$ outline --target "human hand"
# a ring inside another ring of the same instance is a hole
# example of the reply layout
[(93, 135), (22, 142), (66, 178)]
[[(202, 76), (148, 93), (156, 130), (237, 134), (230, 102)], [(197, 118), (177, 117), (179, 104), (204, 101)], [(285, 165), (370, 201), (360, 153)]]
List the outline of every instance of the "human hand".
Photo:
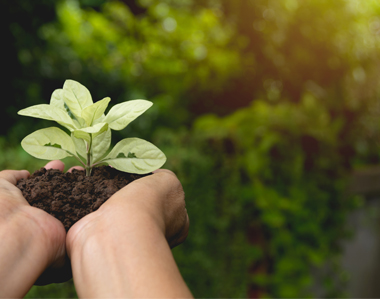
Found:
[(159, 169), (152, 175), (142, 178), (131, 183), (111, 197), (104, 209), (115, 210), (119, 206), (121, 202), (130, 201), (130, 205), (137, 211), (148, 213), (151, 218), (156, 221), (156, 224), (160, 227), (166, 238), (171, 248), (172, 248), (184, 242), (188, 234), (189, 226), (189, 218), (187, 212), (185, 200), (185, 195), (181, 183), (172, 171), (164, 169)]
[[(66, 234), (63, 225), (59, 221), (42, 210), (31, 206), (29, 204), (22, 195), (21, 191), (15, 186), (18, 180), (29, 177), (29, 171), (18, 171), (6, 170), (0, 172), (0, 238), (1, 242), (0, 253), (0, 297), (3, 298), (23, 297), (44, 271), (48, 268), (50, 269), (63, 266), (65, 261), (65, 246)], [(58, 272), (54, 277), (51, 272), (47, 277), (41, 277), (43, 283), (46, 283), (62, 279)]]
[[(77, 240), (77, 235), (83, 234), (82, 230), (87, 231), (94, 226), (112, 225), (118, 218), (123, 219), (130, 215), (144, 215), (144, 218), (150, 218), (158, 226), (165, 236), (171, 248), (180, 244), (186, 239), (189, 228), (189, 219), (186, 208), (184, 191), (180, 182), (174, 173), (170, 170), (160, 169), (153, 174), (134, 181), (116, 193), (108, 200), (96, 211), (78, 221), (70, 230), (68, 234), (68, 243), (69, 249), (73, 241)], [(136, 218), (132, 218), (132, 222)]]
[(166, 170), (158, 170), (153, 174), (134, 181), (116, 193), (96, 211), (84, 217), (71, 227), (67, 235), (67, 251), (72, 263), (74, 283), (79, 297), (90, 298), (96, 297), (105, 298), (154, 298), (159, 297), (170, 298), (174, 297), (185, 298), (192, 297), (177, 268), (169, 247), (174, 247), (186, 239), (189, 227), (189, 220), (185, 206), (184, 193), (181, 184), (173, 172)]
[[(34, 284), (37, 285), (45, 285), (53, 283), (59, 283), (64, 282), (72, 278), (71, 264), (69, 259), (66, 253), (66, 231), (60, 221), (49, 214), (45, 213), (48, 215), (49, 222), (54, 222), (58, 221), (62, 226), (59, 226), (59, 236), (64, 236), (64, 238), (60, 240), (61, 246), (64, 251), (59, 258), (46, 269), (39, 277)], [(57, 169), (63, 172), (64, 170), (64, 162), (57, 160), (53, 160), (55, 161), (51, 161), (45, 165), (45, 169)], [(73, 167), (68, 170), (70, 173), (73, 169), (77, 169), (79, 167)], [(52, 235), (56, 235), (58, 232), (51, 232)], [(64, 232), (62, 232), (62, 227), (63, 229)]]

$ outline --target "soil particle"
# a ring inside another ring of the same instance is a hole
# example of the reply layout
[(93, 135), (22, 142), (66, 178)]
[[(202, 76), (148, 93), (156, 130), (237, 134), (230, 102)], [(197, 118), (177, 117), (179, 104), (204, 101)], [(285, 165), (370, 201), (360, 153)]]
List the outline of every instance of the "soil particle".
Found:
[(26, 200), (33, 206), (44, 210), (61, 221), (67, 231), (77, 221), (88, 214), (96, 210), (108, 199), (116, 192), (132, 181), (151, 174), (142, 175), (126, 173), (119, 171), (108, 166), (102, 166), (93, 169), (91, 176), (85, 176), (85, 171), (73, 170), (72, 173), (64, 173), (58, 170), (52, 169), (47, 170), (43, 168), (34, 172), (28, 179), (22, 179), (18, 181), (17, 186), (22, 192)]

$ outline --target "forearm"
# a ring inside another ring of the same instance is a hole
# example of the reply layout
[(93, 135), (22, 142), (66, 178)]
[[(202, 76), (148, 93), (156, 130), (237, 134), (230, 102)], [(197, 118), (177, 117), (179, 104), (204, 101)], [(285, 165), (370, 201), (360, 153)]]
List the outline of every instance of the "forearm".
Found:
[(191, 294), (183, 280), (174, 260), (169, 246), (161, 229), (153, 221), (135, 216), (134, 222), (124, 222), (120, 220), (114, 219), (114, 224), (105, 224), (101, 229), (101, 234), (95, 234), (75, 247), (71, 253), (71, 257), (74, 281), (77, 288), (78, 295), (82, 298), (192, 298)]

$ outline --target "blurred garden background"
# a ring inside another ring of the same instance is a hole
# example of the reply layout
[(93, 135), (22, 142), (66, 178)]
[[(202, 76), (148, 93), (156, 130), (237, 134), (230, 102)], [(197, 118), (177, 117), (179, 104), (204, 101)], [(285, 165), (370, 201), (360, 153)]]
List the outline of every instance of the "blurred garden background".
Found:
[[(73, 79), (88, 87), (95, 101), (110, 95), (112, 105), (131, 99), (147, 99), (154, 103), (153, 107), (124, 130), (113, 135), (114, 141), (127, 137), (140, 137), (156, 144), (169, 157), (165, 167), (177, 173), (185, 189), (191, 227), (187, 242), (173, 250), (179, 269), (196, 298), (266, 298), (349, 297), (347, 290), (353, 280), (340, 264), (344, 242), (355, 238), (347, 224), (348, 216), (367, 205), (365, 198), (348, 192), (352, 171), (380, 163), (380, 2), (376, 0), (133, 0), (116, 1), (94, 0), (19, 0), (3, 1), (1, 13), (3, 64), (0, 141), (0, 167), (35, 171), (47, 162), (32, 158), (20, 148), (20, 142), (28, 133), (46, 126), (53, 126), (51, 122), (18, 116), (17, 110), (36, 104), (48, 103), (54, 89), (61, 88), (66, 79)], [(77, 296), (71, 282), (32, 288), (27, 298), (71, 298)], [(65, 167), (70, 167), (73, 162), (68, 160)]]

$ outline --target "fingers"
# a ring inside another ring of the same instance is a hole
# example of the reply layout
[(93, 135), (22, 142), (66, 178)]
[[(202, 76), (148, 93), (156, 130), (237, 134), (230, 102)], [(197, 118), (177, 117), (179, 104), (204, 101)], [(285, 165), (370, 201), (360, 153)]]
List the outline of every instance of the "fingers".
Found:
[(187, 211), (185, 208), (185, 212), (186, 213), (182, 214), (186, 221), (182, 221), (178, 227), (176, 232), (171, 236), (166, 235), (170, 248), (173, 248), (183, 243), (186, 239), (188, 235), (190, 222), (189, 221), (189, 217), (187, 213)]
[(182, 190), (182, 186), (180, 182), (175, 173), (170, 170), (164, 169), (158, 169), (158, 170), (151, 172), (154, 174), (151, 176), (143, 177), (152, 181), (151, 184), (155, 183), (155, 188), (165, 193), (168, 192), (173, 192), (173, 190)]
[(18, 206), (20, 203), (24, 205), (28, 203), (23, 196), (20, 190), (16, 186), (17, 182), (21, 179), (27, 179), (30, 175), (27, 170), (18, 171), (14, 170), (5, 170), (0, 172), (0, 203), (2, 206), (2, 213), (6, 208), (11, 209), (15, 207), (14, 205)]
[(18, 171), (14, 170), (5, 170), (0, 172), (0, 178), (3, 179), (4, 179), (14, 185), (16, 185), (19, 180), (23, 178), (25, 179), (29, 177), (30, 175), (29, 171), (25, 170)]
[(167, 223), (166, 233), (166, 237), (168, 241), (171, 248), (172, 248), (182, 243), (186, 240), (188, 234), (189, 228), (189, 218), (186, 207), (185, 196), (182, 186), (175, 173), (169, 170), (164, 169), (160, 169), (154, 172), (153, 172), (159, 182), (159, 186), (166, 186), (166, 192), (165, 215)]
[[(160, 169), (153, 172), (154, 174), (150, 176), (147, 176), (135, 181), (136, 186), (139, 190), (137, 194), (143, 196), (143, 191), (151, 190), (155, 196), (154, 200), (154, 204), (160, 204), (162, 217), (164, 218), (165, 228), (165, 235), (171, 247), (174, 247), (182, 243), (187, 238), (189, 227), (189, 217), (186, 209), (185, 194), (181, 183), (172, 171), (164, 169)], [(144, 183), (145, 187), (140, 186)], [(131, 182), (131, 187), (134, 185)]]
[(166, 169), (159, 169), (152, 172), (152, 173), (156, 174), (157, 173), (165, 173), (170, 174), (176, 177), (175, 173), (173, 171)]
[(74, 170), (84, 170), (84, 168), (79, 166), (73, 166), (75, 167), (71, 167), (67, 172), (72, 172)]
[(63, 162), (59, 160), (55, 160), (51, 161), (45, 165), (45, 169), (57, 169), (61, 171), (65, 170), (64, 169), (64, 165), (65, 166)]
[[(0, 172), (0, 178), (4, 179), (13, 184), (14, 185), (16, 185), (19, 180), (23, 178), (27, 179), (30, 175), (29, 171), (25, 170), (15, 171), (17, 170), (5, 170)], [(49, 161), (45, 166), (45, 169), (57, 169), (61, 171), (63, 171), (65, 166), (63, 162), (59, 160)], [(69, 169), (69, 173), (70, 172), (74, 169), (83, 170), (83, 168), (78, 166)]]
[[(63, 162), (59, 160), (53, 160), (55, 161), (51, 161), (45, 165), (45, 169), (57, 169), (63, 172), (65, 166)], [(72, 172), (74, 169), (79, 170), (84, 170), (84, 168), (79, 166), (73, 166), (75, 167), (71, 167), (67, 172)]]

